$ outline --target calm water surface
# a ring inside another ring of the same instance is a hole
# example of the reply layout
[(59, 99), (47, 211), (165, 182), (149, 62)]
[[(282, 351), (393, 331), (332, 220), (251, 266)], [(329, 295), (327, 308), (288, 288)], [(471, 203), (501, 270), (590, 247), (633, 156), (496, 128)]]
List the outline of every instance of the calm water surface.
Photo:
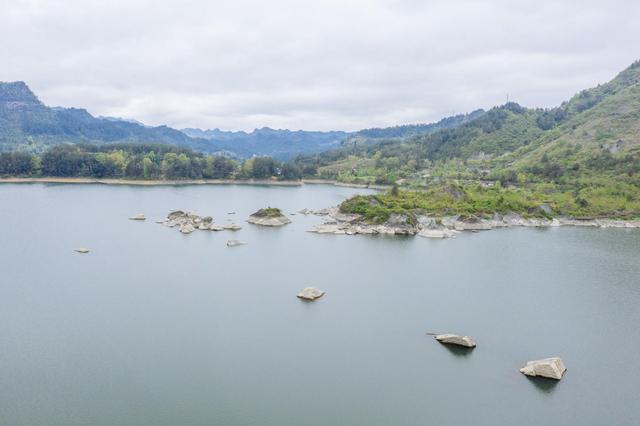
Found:
[[(410, 238), (328, 236), (304, 232), (321, 219), (296, 215), (288, 227), (267, 230), (243, 223), (250, 213), (266, 205), (281, 207), (286, 213), (334, 205), (358, 190), (328, 186), (280, 187), (219, 186), (149, 187), (83, 185), (0, 185), (0, 425), (437, 425), (471, 424), (486, 425), (640, 425), (640, 231), (579, 229), (512, 229), (464, 235), (449, 242)], [(245, 226), (240, 232), (197, 232), (188, 236), (153, 223), (177, 207), (213, 217), (221, 224), (232, 218)], [(524, 378), (517, 370), (526, 360), (561, 355), (569, 370), (558, 384)], [(479, 346), (471, 353), (454, 351), (425, 336), (425, 332), (459, 332), (475, 337)], [(312, 304), (299, 301), (294, 294), (309, 284), (327, 290), (326, 297)], [(226, 248), (229, 237), (249, 242), (246, 246)], [(147, 222), (128, 221), (129, 215), (146, 213)], [(83, 245), (92, 250), (87, 256), (72, 252)]]

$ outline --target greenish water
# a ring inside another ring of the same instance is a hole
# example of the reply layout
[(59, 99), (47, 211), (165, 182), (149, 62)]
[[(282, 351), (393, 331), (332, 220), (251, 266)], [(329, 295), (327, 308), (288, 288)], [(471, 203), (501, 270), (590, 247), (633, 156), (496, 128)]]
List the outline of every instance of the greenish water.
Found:
[[(295, 215), (291, 225), (278, 229), (264, 229), (243, 223), (250, 213), (269, 204), (289, 212), (334, 205), (358, 190), (328, 186), (278, 187), (220, 186), (158, 187), (39, 185), (0, 185), (0, 425), (330, 425), (604, 425), (639, 425), (638, 387), (640, 383), (640, 231), (608, 229), (511, 229), (464, 235), (455, 240), (439, 241), (416, 238), (318, 235), (306, 232), (320, 218)], [(214, 216), (222, 224), (232, 217), (245, 227), (240, 232), (197, 232), (187, 236), (153, 222), (176, 207)], [(569, 369), (560, 383), (527, 379), (517, 371), (526, 360), (561, 355)], [(471, 352), (453, 351), (426, 336), (424, 332), (452, 332), (473, 335), (479, 346)], [(314, 303), (303, 303), (294, 294), (309, 284), (327, 290), (326, 297)], [(249, 242), (246, 246), (227, 248), (224, 242), (231, 237)], [(146, 213), (147, 222), (128, 221), (129, 215)], [(92, 249), (88, 256), (72, 252), (82, 245)]]

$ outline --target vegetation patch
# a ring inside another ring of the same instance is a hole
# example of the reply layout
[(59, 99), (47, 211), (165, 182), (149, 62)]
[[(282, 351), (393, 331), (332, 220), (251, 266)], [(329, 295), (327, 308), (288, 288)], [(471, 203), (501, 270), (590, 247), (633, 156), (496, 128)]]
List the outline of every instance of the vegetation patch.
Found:
[(263, 208), (252, 214), (252, 216), (265, 218), (274, 217), (279, 217), (283, 215), (281, 210), (279, 208), (267, 207)]

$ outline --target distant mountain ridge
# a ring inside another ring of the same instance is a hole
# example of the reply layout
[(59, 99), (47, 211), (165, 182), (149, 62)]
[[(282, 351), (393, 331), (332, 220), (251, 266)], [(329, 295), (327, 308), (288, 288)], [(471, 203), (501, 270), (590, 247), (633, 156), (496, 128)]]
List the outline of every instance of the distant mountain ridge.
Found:
[(48, 107), (43, 104), (24, 82), (13, 82), (11, 83), (0, 83), (0, 150), (28, 149), (37, 152), (61, 143), (91, 143), (138, 142), (171, 144), (208, 152), (208, 141), (188, 137), (183, 133), (165, 126), (147, 127), (133, 122), (96, 118), (83, 109), (73, 108)]
[(486, 113), (482, 110), (445, 118), (435, 123), (404, 125), (385, 128), (371, 128), (356, 132), (334, 131), (314, 131), (261, 128), (248, 132), (241, 131), (203, 130), (196, 128), (187, 128), (180, 131), (166, 126), (151, 127), (135, 120), (110, 117), (94, 117), (86, 109), (76, 108), (50, 107), (43, 104), (23, 81), (6, 83), (0, 82), (0, 151), (20, 150), (39, 154), (52, 146), (64, 143), (158, 143), (169, 144), (201, 152), (239, 158), (248, 158), (254, 156), (269, 156), (285, 161), (301, 155), (311, 155), (333, 150), (352, 143), (371, 143), (383, 140), (393, 140), (426, 135), (442, 129), (454, 128)]
[(241, 157), (262, 156), (271, 156), (280, 160), (287, 160), (301, 154), (311, 154), (325, 151), (339, 147), (341, 143), (350, 133), (342, 131), (308, 131), (300, 130), (294, 131), (264, 127), (251, 132), (239, 131), (223, 131), (219, 129), (210, 129), (204, 130), (196, 128), (188, 128), (180, 130), (190, 137), (207, 139), (216, 150), (232, 152)]

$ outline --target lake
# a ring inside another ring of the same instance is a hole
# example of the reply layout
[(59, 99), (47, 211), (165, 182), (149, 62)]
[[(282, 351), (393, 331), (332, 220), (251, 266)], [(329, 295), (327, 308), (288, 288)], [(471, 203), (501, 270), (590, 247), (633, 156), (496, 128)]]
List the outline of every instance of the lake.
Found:
[[(317, 235), (305, 231), (322, 219), (315, 216), (291, 215), (292, 224), (275, 230), (244, 223), (249, 214), (264, 206), (281, 207), (285, 213), (331, 206), (362, 190), (322, 185), (294, 187), (228, 186), (166, 186), (150, 187), (91, 185), (0, 184), (0, 425), (456, 425), (465, 423), (479, 425), (640, 425), (640, 362), (640, 230), (559, 228), (493, 230), (446, 240), (403, 237)], [(174, 208), (213, 216), (218, 223), (237, 222), (244, 228), (236, 233), (197, 231), (189, 236), (155, 223)], [(569, 369), (561, 382), (529, 379), (517, 371), (526, 361), (560, 355)], [(471, 352), (453, 350), (434, 341), (426, 332), (469, 334), (479, 345)], [(297, 300), (296, 293), (305, 286), (317, 286), (328, 293), (313, 304)], [(242, 239), (248, 245), (228, 248), (227, 239)], [(127, 220), (137, 212), (148, 215), (145, 223)], [(72, 251), (84, 245), (92, 251), (84, 255)]]

